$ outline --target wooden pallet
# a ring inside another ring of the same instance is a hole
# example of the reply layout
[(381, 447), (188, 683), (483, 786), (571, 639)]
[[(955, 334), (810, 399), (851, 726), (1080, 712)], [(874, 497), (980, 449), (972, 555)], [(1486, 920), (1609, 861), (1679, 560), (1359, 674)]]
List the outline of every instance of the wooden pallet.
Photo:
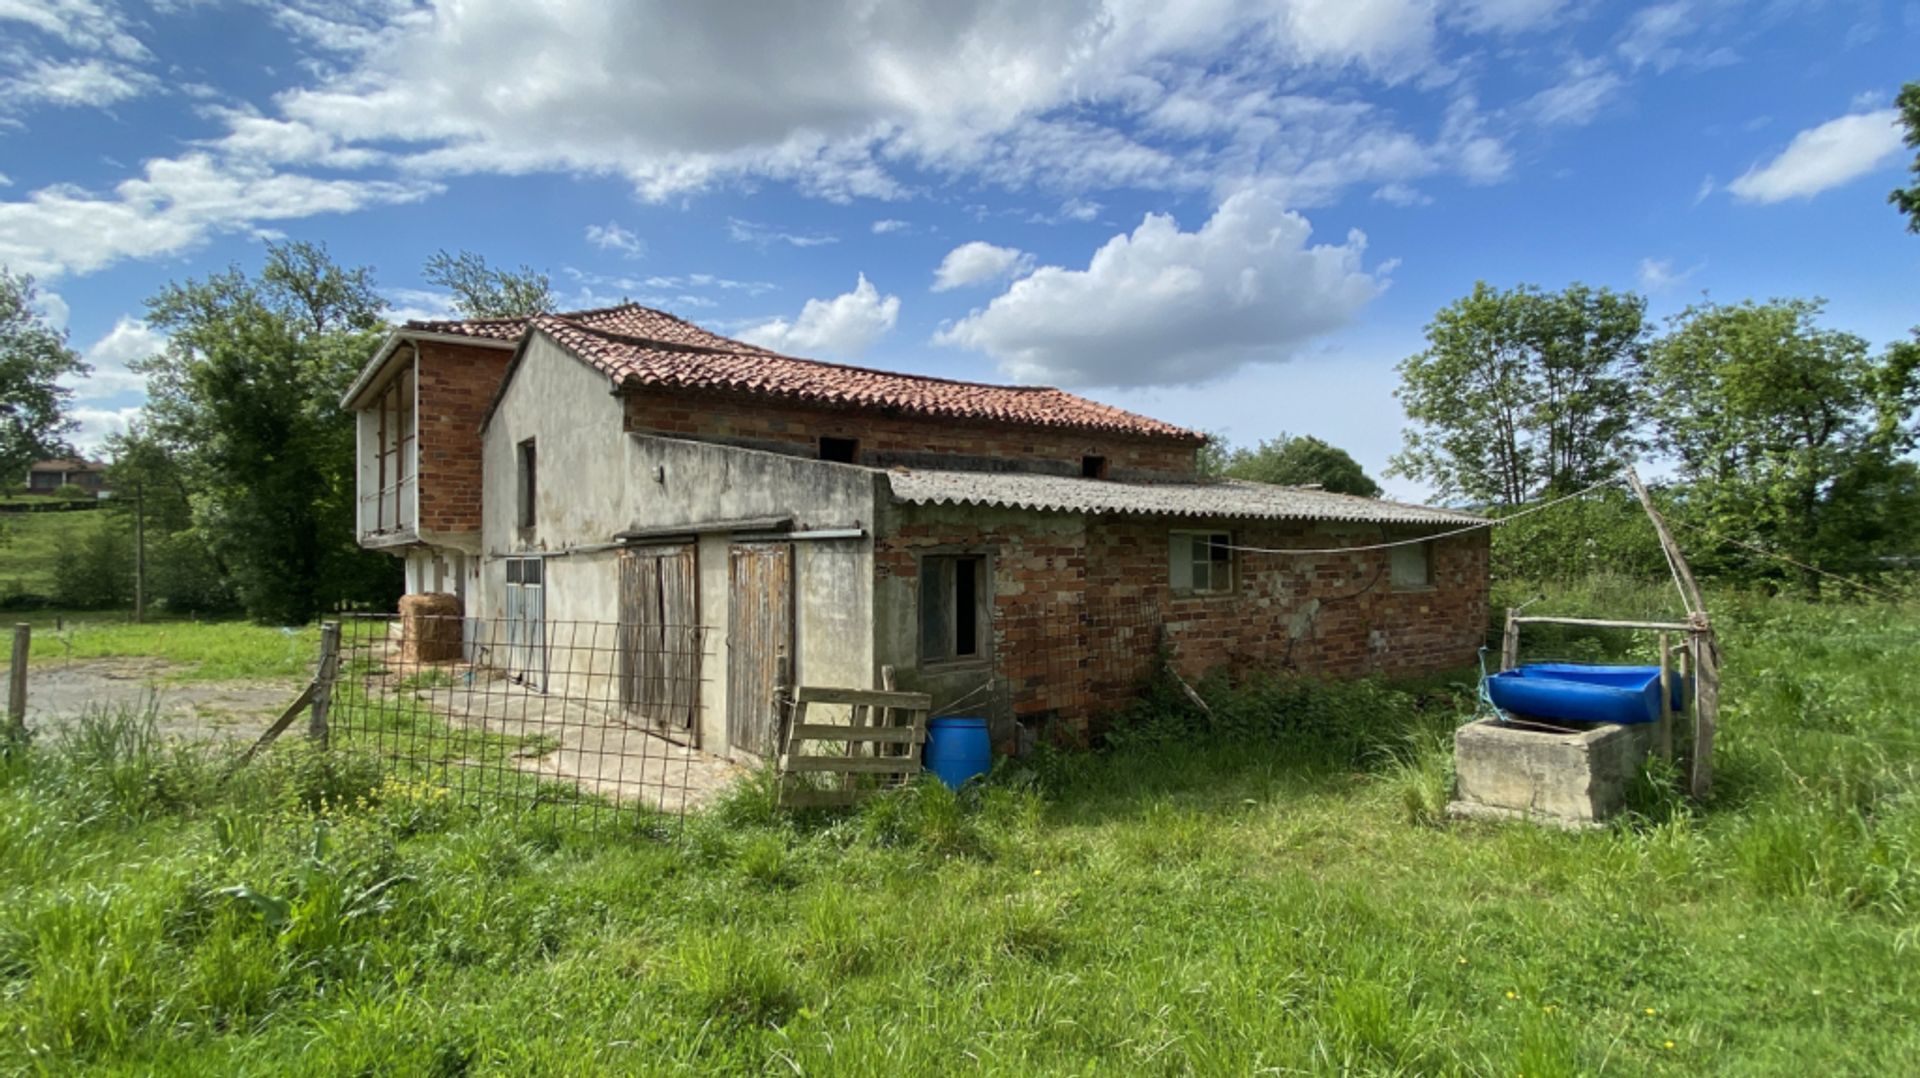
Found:
[[(874, 785), (860, 781), (860, 776), (875, 775), (904, 779), (921, 771), (921, 749), (931, 708), (931, 697), (924, 693), (800, 686), (794, 692), (793, 712), (779, 760), (778, 804), (788, 807), (847, 805), (874, 791)], [(847, 705), (851, 717), (848, 723), (808, 722), (809, 705)], [(800, 777), (815, 774), (840, 775), (839, 788), (821, 788)], [(807, 750), (807, 743), (837, 742), (842, 748)]]

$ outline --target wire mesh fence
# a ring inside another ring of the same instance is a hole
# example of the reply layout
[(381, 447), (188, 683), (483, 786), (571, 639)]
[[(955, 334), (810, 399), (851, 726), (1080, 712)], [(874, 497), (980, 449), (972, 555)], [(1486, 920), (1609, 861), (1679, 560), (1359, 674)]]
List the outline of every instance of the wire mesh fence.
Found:
[(999, 677), (1004, 712), (1031, 734), (1069, 742), (1101, 734), (1114, 715), (1136, 700), (1160, 665), (1168, 639), (1160, 605), (1153, 598), (1097, 597), (1068, 594), (996, 614)]
[(718, 794), (740, 774), (738, 767), (700, 749), (702, 690), (714, 665), (707, 630), (693, 625), (632, 625), (519, 617), (498, 619), (409, 614), (344, 617), (326, 736), (332, 748), (370, 753), (399, 774), (443, 787), (462, 804), (495, 804), (585, 827), (676, 819)]

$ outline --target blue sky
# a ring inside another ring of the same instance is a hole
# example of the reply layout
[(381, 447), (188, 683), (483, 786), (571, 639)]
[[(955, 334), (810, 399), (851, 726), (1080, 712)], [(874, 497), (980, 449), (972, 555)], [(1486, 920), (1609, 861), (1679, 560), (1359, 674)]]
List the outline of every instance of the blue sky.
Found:
[(140, 320), (144, 299), (169, 280), (257, 262), (265, 237), (323, 240), (342, 263), (371, 264), (398, 317), (444, 311), (418, 270), (442, 246), (546, 270), (570, 306), (632, 298), (797, 354), (956, 377), (1050, 383), (1245, 442), (1287, 431), (1327, 437), (1378, 473), (1401, 440), (1393, 364), (1418, 348), (1426, 319), (1476, 281), (1639, 288), (1663, 316), (1700, 297), (1825, 296), (1831, 323), (1885, 344), (1920, 324), (1920, 244), (1884, 200), (1914, 155), (1900, 146), (1890, 101), (1902, 82), (1920, 79), (1920, 3), (1702, 0), (1600, 5), (1553, 0), (1113, 0), (1072, 3), (917, 2), (726, 5), (461, 3), (0, 0), (0, 263), (34, 275), (98, 373), (77, 389), (88, 443), (126, 418), (142, 396), (125, 363), (159, 343)]

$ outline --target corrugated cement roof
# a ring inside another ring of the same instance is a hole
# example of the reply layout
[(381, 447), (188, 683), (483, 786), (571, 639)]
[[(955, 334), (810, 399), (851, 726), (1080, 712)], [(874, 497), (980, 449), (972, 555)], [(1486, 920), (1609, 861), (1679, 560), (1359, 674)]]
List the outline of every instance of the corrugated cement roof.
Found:
[(1198, 483), (1136, 483), (1024, 473), (995, 473), (896, 469), (886, 473), (896, 501), (928, 505), (969, 505), (1043, 511), (1195, 517), (1348, 521), (1365, 523), (1458, 526), (1480, 522), (1482, 518), (1461, 512), (1309, 489), (1233, 480)]

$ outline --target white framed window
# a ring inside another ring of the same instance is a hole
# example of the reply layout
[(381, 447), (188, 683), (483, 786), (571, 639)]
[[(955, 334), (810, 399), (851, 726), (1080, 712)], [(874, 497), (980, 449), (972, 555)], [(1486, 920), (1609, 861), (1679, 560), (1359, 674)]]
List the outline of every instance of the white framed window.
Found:
[(1417, 590), (1432, 587), (1432, 541), (1418, 543), (1392, 547), (1389, 552), (1391, 584), (1394, 590)]
[(1175, 592), (1207, 594), (1232, 592), (1234, 565), (1231, 536), (1223, 532), (1175, 531), (1170, 534), (1169, 572), (1171, 585)]

